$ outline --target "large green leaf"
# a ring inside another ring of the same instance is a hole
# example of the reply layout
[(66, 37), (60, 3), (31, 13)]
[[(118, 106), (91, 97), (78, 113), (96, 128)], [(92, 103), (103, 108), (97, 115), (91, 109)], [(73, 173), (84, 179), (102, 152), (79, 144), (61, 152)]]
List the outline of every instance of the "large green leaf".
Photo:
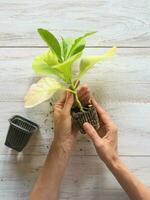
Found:
[(59, 43), (55, 36), (47, 30), (40, 28), (39, 27), (38, 32), (42, 38), (47, 44), (51, 50), (51, 51), (57, 55), (59, 61), (62, 61), (61, 54), (61, 48)]
[(35, 72), (40, 75), (47, 75), (52, 74), (58, 76), (60, 78), (64, 78), (57, 69), (55, 69), (52, 67), (59, 64), (57, 57), (53, 52), (49, 51), (46, 52), (40, 55), (35, 58), (32, 64), (32, 67)]
[(80, 63), (80, 71), (77, 77), (79, 79), (90, 69), (92, 68), (94, 64), (95, 64), (111, 57), (115, 54), (116, 50), (116, 48), (114, 47), (112, 48), (102, 55), (88, 56), (82, 59)]
[(55, 69), (59, 71), (60, 73), (61, 74), (62, 74), (65, 79), (64, 80), (65, 82), (70, 83), (72, 79), (72, 67), (71, 67), (74, 62), (80, 57), (82, 53), (77, 53), (79, 54), (76, 54), (73, 56), (69, 58), (65, 61), (64, 62), (54, 66), (53, 69)]
[(30, 108), (35, 106), (51, 98), (54, 93), (59, 89), (63, 88), (63, 86), (58, 82), (54, 79), (46, 77), (41, 79), (35, 84), (31, 85), (31, 86), (28, 91), (27, 94), (24, 99), (26, 108)]
[(64, 60), (66, 60), (70, 51), (72, 46), (74, 43), (75, 39), (71, 38), (63, 38), (62, 36), (62, 41), (61, 45), (62, 49), (62, 53)]
[(79, 37), (80, 38), (75, 39), (74, 44), (73, 44), (71, 49), (70, 50), (70, 51), (68, 55), (69, 57), (76, 54), (77, 53), (81, 52), (85, 47), (85, 38), (97, 32), (90, 32), (85, 34), (84, 35)]

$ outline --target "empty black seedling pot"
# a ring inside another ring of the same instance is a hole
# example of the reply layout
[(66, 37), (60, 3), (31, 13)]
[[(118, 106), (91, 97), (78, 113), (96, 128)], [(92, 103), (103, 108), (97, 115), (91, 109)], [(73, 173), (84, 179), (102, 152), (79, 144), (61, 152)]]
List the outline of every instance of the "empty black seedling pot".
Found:
[(81, 112), (79, 108), (77, 107), (72, 108), (72, 117), (75, 123), (78, 127), (79, 128), (81, 133), (83, 134), (85, 133), (83, 128), (83, 124), (86, 122), (89, 122), (97, 131), (100, 126), (99, 121), (99, 120), (96, 109), (94, 108), (96, 107), (94, 107), (90, 105), (91, 106), (88, 106), (83, 108), (84, 110), (84, 112)]
[(24, 146), (25, 147), (33, 133), (38, 132), (39, 126), (35, 123), (27, 119), (17, 115), (16, 115), (9, 119), (10, 124), (7, 135), (5, 143), (5, 145), (19, 152), (23, 150)]

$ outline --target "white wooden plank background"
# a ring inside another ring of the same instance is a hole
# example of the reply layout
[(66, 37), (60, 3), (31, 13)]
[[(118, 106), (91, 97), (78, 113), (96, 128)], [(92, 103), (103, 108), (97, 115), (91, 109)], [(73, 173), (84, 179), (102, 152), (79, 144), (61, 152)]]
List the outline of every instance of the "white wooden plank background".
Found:
[[(86, 156), (72, 156), (71, 160), (62, 185), (61, 195), (61, 199), (75, 199), (79, 200), (84, 199), (91, 199), (89, 200), (102, 199), (107, 200), (109, 199), (114, 200), (118, 199), (123, 200), (127, 200), (128, 198), (114, 178), (106, 168), (102, 162), (97, 159), (97, 156), (91, 156), (89, 160)], [(11, 154), (7, 156), (0, 156), (1, 165), (0, 166), (0, 177), (1, 175), (0, 184), (1, 191), (0, 194), (0, 199), (6, 200), (10, 199), (14, 199), (18, 200), (22, 199), (26, 199), (38, 174), (43, 162), (44, 163), (45, 155), (41, 156), (28, 156), (24, 155), (16, 156)], [(150, 185), (150, 179), (146, 176), (149, 174), (149, 170), (150, 160), (145, 157), (121, 157), (124, 161), (135, 174), (144, 182), (148, 185)]]
[[(150, 1), (146, 0), (136, 1), (122, 0), (98, 1), (94, 0), (90, 2), (86, 0), (80, 2), (77, 0), (69, 1), (67, 0), (57, 1), (46, 0), (40, 1), (0, 0), (0, 112), (0, 199), (7, 200), (23, 200), (28, 199), (29, 193), (43, 163), (51, 143), (53, 136), (52, 107), (47, 102), (33, 109), (29, 110), (24, 109), (23, 104), (23, 98), (30, 84), (38, 80), (31, 68), (31, 64), (34, 57), (45, 50), (45, 45), (41, 40), (36, 32), (36, 28), (43, 27), (55, 32), (57, 35), (62, 34), (65, 36), (75, 36), (87, 31), (98, 30), (97, 34), (89, 38), (87, 48), (85, 54), (98, 54), (104, 52), (109, 46), (116, 45), (120, 47), (117, 51), (117, 55), (109, 61), (97, 65), (81, 82), (88, 83), (93, 93), (98, 100), (108, 111), (119, 127), (119, 153), (124, 161), (129, 167), (146, 185), (150, 186), (150, 111), (150, 11)], [(80, 135), (75, 151), (74, 151), (62, 185), (60, 197), (61, 200), (80, 200), (84, 199), (95, 200), (99, 199), (108, 200), (124, 200), (129, 199), (114, 178), (97, 157), (93, 146), (85, 136)], [(8, 125), (8, 118), (15, 114), (19, 114), (27, 117), (33, 120), (39, 124), (41, 128), (41, 132), (33, 137), (28, 145), (23, 152), (18, 154), (4, 146)], [(53, 104), (58, 96), (57, 95), (51, 101)]]
[(66, 36), (73, 36), (91, 30), (95, 30), (99, 32), (89, 39), (89, 45), (100, 46), (108, 45), (109, 46), (115, 44), (118, 46), (150, 46), (150, 17), (149, 13), (150, 7), (150, 0), (139, 0), (141, 1), (133, 0), (104, 0), (106, 1), (98, 0), (82, 0), (84, 1), (74, 0), (71, 1), (67, 0), (55, 0), (55, 2), (52, 0), (28, 0), (24, 1), (18, 0), (1, 0), (0, 13), (1, 24), (0, 45), (7, 46), (17, 45), (19, 46), (44, 45), (44, 43), (40, 40), (38, 35), (35, 30), (39, 27), (44, 27), (54, 31), (57, 35), (62, 34)]

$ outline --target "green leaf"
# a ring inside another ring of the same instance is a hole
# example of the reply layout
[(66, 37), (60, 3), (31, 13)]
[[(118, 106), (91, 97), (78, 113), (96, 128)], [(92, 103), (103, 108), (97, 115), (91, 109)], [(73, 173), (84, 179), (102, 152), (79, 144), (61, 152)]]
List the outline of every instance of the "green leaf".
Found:
[(79, 53), (69, 58), (65, 61), (64, 62), (54, 66), (53, 68), (58, 70), (63, 77), (64, 77), (64, 81), (68, 83), (70, 83), (72, 79), (72, 69), (71, 65), (80, 57), (82, 53)]
[(62, 53), (64, 60), (66, 60), (70, 51), (72, 46), (74, 43), (75, 39), (71, 38), (63, 38), (62, 36), (62, 41), (61, 45), (62, 49)]
[(42, 38), (47, 44), (49, 48), (50, 48), (52, 52), (56, 54), (59, 61), (62, 61), (61, 54), (61, 48), (59, 43), (55, 36), (50, 32), (47, 30), (40, 28), (39, 27), (38, 32)]
[(59, 71), (58, 70), (53, 68), (53, 66), (58, 65), (59, 63), (57, 57), (53, 52), (49, 51), (47, 52), (46, 52), (40, 55), (35, 58), (32, 64), (32, 68), (37, 74), (42, 75), (47, 75), (51, 74), (55, 75), (60, 78), (62, 79), (63, 78)]
[(75, 39), (74, 44), (73, 44), (71, 49), (68, 55), (69, 57), (76, 54), (77, 53), (81, 52), (85, 47), (85, 38), (97, 32), (90, 32), (85, 34), (84, 35), (79, 37), (80, 38)]
[(92, 68), (94, 64), (95, 64), (111, 57), (115, 54), (116, 50), (116, 48), (114, 47), (112, 48), (102, 55), (90, 56), (88, 56), (82, 59), (80, 63), (80, 71), (77, 77), (79, 79), (90, 69)]
[(59, 89), (63, 88), (63, 86), (58, 82), (54, 79), (46, 77), (41, 79), (35, 84), (31, 85), (31, 86), (28, 91), (27, 94), (24, 99), (26, 108), (30, 108), (35, 106), (51, 98), (54, 93)]

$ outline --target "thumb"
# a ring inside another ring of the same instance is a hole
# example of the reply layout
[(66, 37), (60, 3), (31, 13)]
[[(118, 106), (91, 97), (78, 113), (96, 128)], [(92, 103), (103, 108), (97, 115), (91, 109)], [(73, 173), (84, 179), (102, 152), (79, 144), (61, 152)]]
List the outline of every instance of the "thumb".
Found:
[(64, 105), (64, 109), (63, 107), (64, 112), (69, 113), (70, 113), (70, 111), (74, 102), (74, 98), (72, 93), (68, 92), (66, 94), (65, 104)]
[(86, 122), (83, 124), (83, 127), (86, 133), (91, 139), (93, 142), (96, 147), (97, 145), (101, 140), (101, 139), (98, 134), (94, 128), (90, 123)]

